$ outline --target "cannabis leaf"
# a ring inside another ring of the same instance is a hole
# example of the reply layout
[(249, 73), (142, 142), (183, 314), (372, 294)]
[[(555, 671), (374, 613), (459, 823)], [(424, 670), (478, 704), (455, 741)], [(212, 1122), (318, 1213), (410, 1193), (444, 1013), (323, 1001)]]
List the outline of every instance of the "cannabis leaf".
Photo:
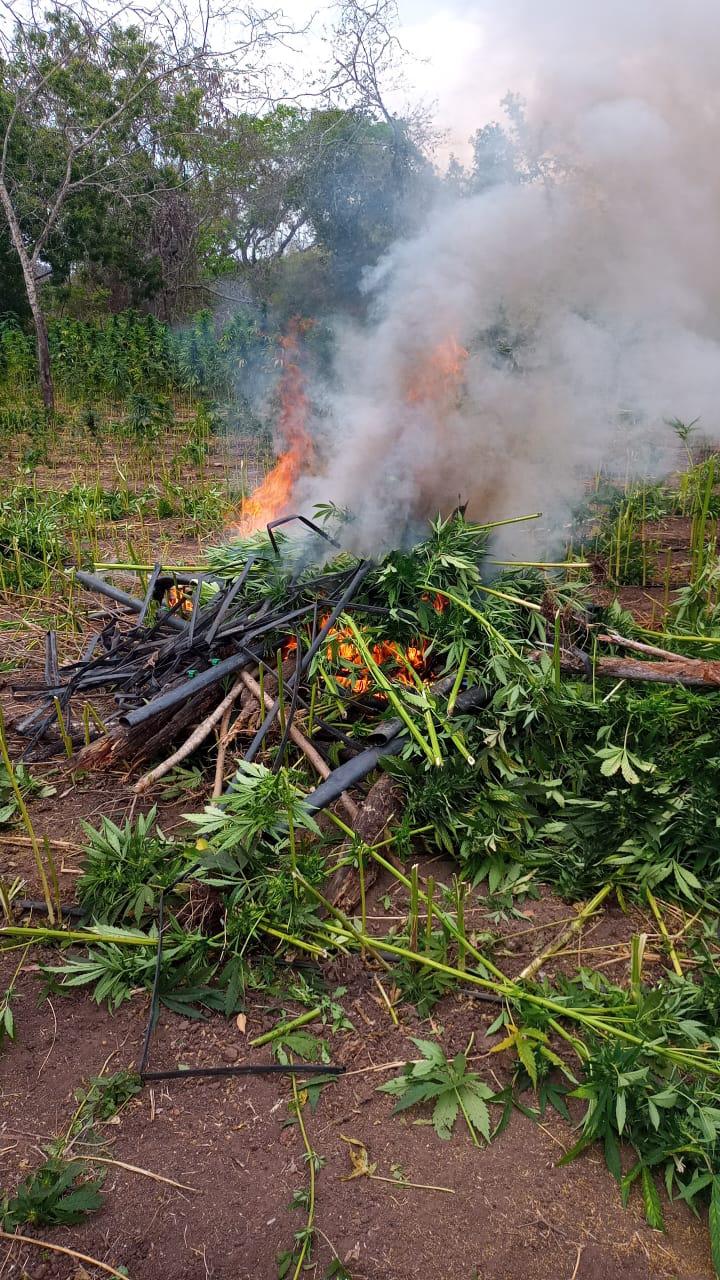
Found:
[(477, 1137), (478, 1131), (486, 1142), (490, 1141), (490, 1117), (487, 1103), (496, 1096), (476, 1073), (467, 1069), (467, 1050), (448, 1061), (440, 1046), (430, 1041), (413, 1038), (413, 1043), (423, 1055), (418, 1062), (406, 1064), (403, 1074), (379, 1087), (379, 1091), (385, 1092), (398, 1098), (393, 1111), (397, 1113), (421, 1103), (435, 1100), (432, 1123), (438, 1136), (444, 1140), (449, 1139), (458, 1116), (461, 1112), (475, 1145), (480, 1145)]
[(628, 751), (626, 746), (609, 745), (594, 752), (595, 756), (602, 760), (601, 772), (604, 777), (614, 776), (619, 770), (627, 783), (634, 785), (640, 781), (640, 776), (637, 771), (650, 773), (655, 771), (656, 766), (651, 762), (641, 760), (639, 757)]
[(105, 1170), (89, 1178), (87, 1165), (79, 1160), (67, 1161), (58, 1156), (52, 1156), (39, 1168), (29, 1175), (13, 1197), (6, 1195), (0, 1201), (0, 1224), (5, 1231), (12, 1231), (23, 1224), (42, 1225), (72, 1225), (82, 1221), (85, 1216), (98, 1210), (103, 1202), (100, 1191), (105, 1175)]

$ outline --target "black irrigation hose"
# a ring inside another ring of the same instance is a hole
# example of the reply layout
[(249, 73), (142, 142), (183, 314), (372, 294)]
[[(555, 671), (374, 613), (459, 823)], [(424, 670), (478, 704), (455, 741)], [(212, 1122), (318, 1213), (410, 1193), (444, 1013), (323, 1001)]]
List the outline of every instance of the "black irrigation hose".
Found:
[[(24, 899), (12, 899), (10, 906), (22, 912), (40, 912), (47, 916), (47, 904), (44, 900)], [(84, 908), (76, 905), (68, 905), (64, 906), (60, 903), (59, 912), (61, 918), (67, 918), (82, 919), (86, 914)]]
[(267, 533), (276, 556), (279, 556), (279, 549), (273, 534), (273, 530), (285, 524), (296, 520), (303, 524), (336, 548), (340, 548), (341, 544), (333, 538), (316, 523), (302, 515), (289, 515), (277, 518), (266, 525)]
[[(311, 1077), (319, 1075), (336, 1076), (345, 1072), (345, 1067), (322, 1064), (309, 1066), (275, 1064), (235, 1066), (201, 1067), (146, 1072), (144, 1068), (149, 1056), (150, 1047), (159, 1009), (159, 983), (161, 971), (163, 944), (164, 890), (160, 896), (157, 918), (158, 942), (149, 1018), (146, 1027), (137, 1072), (143, 1082), (166, 1080), (172, 1079), (272, 1074), (290, 1074)], [(22, 911), (41, 911), (47, 914), (47, 904), (42, 900), (20, 899), (12, 904)], [(61, 908), (62, 917), (82, 918), (87, 914), (81, 906), (66, 906)], [(188, 873), (183, 871), (182, 879), (186, 878)]]
[(59, 674), (57, 648), (57, 636), (55, 631), (51, 630), (46, 633), (45, 640), (45, 656), (44, 673), (46, 686), (48, 687), (59, 684)]
[(162, 567), (160, 562), (155, 562), (148, 584), (147, 590), (138, 615), (137, 622), (138, 627), (143, 625), (148, 610), (153, 600), (158, 579), (162, 571)]
[(149, 1056), (151, 1041), (159, 1010), (159, 989), (161, 970), (163, 946), (164, 906), (164, 889), (160, 893), (157, 917), (158, 938), (150, 1010), (142, 1045), (138, 1066), (138, 1075), (142, 1076)]
[[(74, 579), (89, 591), (102, 595), (124, 606), (134, 613), (138, 614), (142, 612), (144, 602), (98, 577), (81, 570), (74, 570)], [(174, 630), (182, 632), (186, 630), (186, 624), (179, 619), (173, 617), (168, 614), (161, 620)]]
[(213, 621), (205, 634), (205, 642), (210, 645), (231, 604), (244, 584), (257, 557), (251, 554), (242, 572), (235, 580), (232, 585), (225, 593)]
[(120, 722), (128, 727), (134, 727), (152, 718), (160, 712), (168, 710), (185, 701), (191, 696), (209, 687), (248, 664), (248, 652), (244, 651), (220, 662), (169, 690), (151, 701), (120, 717)]
[(361, 782), (377, 765), (382, 758), (399, 754), (407, 743), (407, 733), (399, 733), (383, 744), (369, 748), (337, 768), (305, 798), (305, 808), (310, 812), (317, 812), (329, 806), (344, 792)]
[(203, 582), (205, 581), (205, 575), (198, 576), (192, 599), (192, 603), (188, 631), (188, 647), (192, 647), (198, 620), (200, 600)]
[(325, 1064), (309, 1065), (287, 1065), (276, 1063), (272, 1064), (206, 1067), (179, 1069), (164, 1071), (139, 1072), (143, 1083), (154, 1081), (195, 1077), (219, 1077), (251, 1075), (276, 1075), (287, 1074), (296, 1076), (300, 1075), (311, 1079), (316, 1076), (337, 1076), (345, 1073), (346, 1067)]
[(137, 1069), (137, 1073), (144, 1082), (150, 1080), (177, 1079), (187, 1076), (212, 1076), (254, 1074), (275, 1074), (284, 1072), (307, 1075), (322, 1074), (341, 1074), (345, 1067), (320, 1066), (314, 1067), (310, 1070), (300, 1067), (286, 1067), (278, 1065), (251, 1067), (215, 1067), (153, 1072), (144, 1072), (148, 1060), (153, 1034), (159, 1015), (159, 993), (163, 948), (164, 906), (165, 895), (195, 872), (200, 864), (196, 864), (184, 871), (160, 893), (156, 922), (158, 937), (150, 1009)]

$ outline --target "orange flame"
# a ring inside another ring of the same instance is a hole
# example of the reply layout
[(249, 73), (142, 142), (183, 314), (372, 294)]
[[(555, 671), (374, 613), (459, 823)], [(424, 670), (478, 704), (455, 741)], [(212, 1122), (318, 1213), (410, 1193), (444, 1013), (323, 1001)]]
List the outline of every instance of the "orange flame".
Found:
[(167, 593), (167, 603), (172, 608), (179, 605), (179, 612), (186, 617), (191, 615), (193, 610), (192, 595), (187, 593), (183, 586), (171, 586)]
[(441, 408), (448, 403), (459, 387), (469, 352), (458, 343), (453, 335), (438, 344), (423, 361), (422, 367), (414, 369), (405, 379), (405, 398), (410, 405), (417, 405), (427, 403), (434, 404)]
[(279, 388), (280, 408), (278, 423), (278, 436), (286, 447), (271, 470), (249, 498), (243, 502), (239, 522), (235, 527), (240, 534), (247, 534), (261, 528), (271, 520), (288, 513), (295, 481), (313, 459), (313, 445), (307, 426), (309, 407), (305, 375), (299, 363), (300, 337), (308, 322), (292, 321), (289, 333), (280, 340), (282, 372)]
[[(374, 680), (355, 643), (349, 628), (332, 627), (327, 636), (326, 658), (333, 664), (342, 663), (340, 671), (333, 672), (336, 684), (348, 689), (356, 696), (372, 691), (374, 697), (383, 700), (385, 695), (374, 688)], [(420, 637), (417, 642), (404, 648), (392, 641), (382, 640), (371, 645), (371, 653), (376, 663), (385, 668), (388, 678), (411, 688), (415, 683), (409, 668), (422, 675), (425, 667), (429, 641)], [(437, 613), (443, 613), (448, 605), (447, 597), (437, 592), (434, 597), (423, 595), (423, 599), (431, 603)], [(295, 637), (287, 639), (282, 646), (282, 655), (285, 659), (298, 648)], [(321, 627), (327, 620), (327, 616), (321, 620)]]
[[(374, 690), (374, 680), (352, 638), (352, 632), (348, 629), (332, 629), (328, 636), (329, 643), (326, 650), (328, 661), (343, 663), (341, 671), (333, 673), (336, 683), (358, 696)], [(421, 640), (416, 644), (403, 649), (394, 642), (383, 640), (371, 645), (372, 656), (378, 665), (385, 667), (388, 678), (411, 687), (415, 683), (407, 665), (419, 673), (423, 670), (427, 641)], [(382, 698), (384, 694), (375, 692), (374, 696)]]

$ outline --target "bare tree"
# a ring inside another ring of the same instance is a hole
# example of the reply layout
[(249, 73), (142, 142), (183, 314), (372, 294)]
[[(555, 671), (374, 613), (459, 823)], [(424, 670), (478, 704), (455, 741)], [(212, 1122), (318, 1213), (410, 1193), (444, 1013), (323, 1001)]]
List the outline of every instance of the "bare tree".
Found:
[(332, 38), (331, 68), (326, 93), (331, 100), (343, 102), (385, 122), (393, 133), (398, 176), (402, 169), (403, 154), (410, 144), (418, 149), (432, 149), (436, 136), (430, 125), (431, 110), (422, 103), (406, 104), (400, 114), (391, 111), (388, 101), (390, 95), (398, 94), (405, 88), (405, 76), (409, 55), (397, 33), (399, 18), (396, 0), (339, 0), (339, 14)]
[[(60, 0), (49, 14), (40, 16), (33, 0), (0, 0), (0, 126), (0, 203), (21, 268), (36, 335), (40, 388), (46, 410), (54, 410), (54, 391), (46, 323), (37, 279), (46, 272), (43, 256), (69, 204), (93, 192), (115, 201), (132, 200), (137, 174), (136, 163), (139, 147), (151, 137), (156, 117), (172, 107), (174, 95), (200, 83), (204, 95), (215, 94), (221, 111), (225, 93), (247, 101), (267, 96), (268, 46), (291, 32), (279, 15), (232, 7), (231, 14), (209, 8), (213, 0), (192, 0), (197, 9), (184, 8), (184, 0), (171, 0), (151, 9), (130, 1), (108, 12), (87, 0)], [(239, 37), (221, 53), (211, 43), (219, 21)]]

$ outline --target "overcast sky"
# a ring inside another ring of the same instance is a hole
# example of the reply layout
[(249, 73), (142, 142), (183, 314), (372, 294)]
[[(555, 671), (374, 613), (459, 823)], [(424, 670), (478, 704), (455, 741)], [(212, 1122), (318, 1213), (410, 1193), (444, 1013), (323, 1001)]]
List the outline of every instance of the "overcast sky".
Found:
[[(467, 155), (469, 135), (481, 125), (498, 116), (500, 100), (509, 89), (520, 89), (497, 45), (491, 49), (479, 12), (486, 0), (397, 0), (400, 19), (399, 37), (410, 54), (405, 70), (407, 94), (388, 94), (391, 107), (400, 113), (408, 98), (435, 105), (435, 124), (448, 135), (441, 149), (445, 157), (451, 152)], [(332, 9), (319, 0), (285, 0), (285, 12), (296, 23), (312, 20), (313, 29), (319, 33), (332, 16)], [(313, 39), (304, 44), (303, 61), (309, 57)]]

